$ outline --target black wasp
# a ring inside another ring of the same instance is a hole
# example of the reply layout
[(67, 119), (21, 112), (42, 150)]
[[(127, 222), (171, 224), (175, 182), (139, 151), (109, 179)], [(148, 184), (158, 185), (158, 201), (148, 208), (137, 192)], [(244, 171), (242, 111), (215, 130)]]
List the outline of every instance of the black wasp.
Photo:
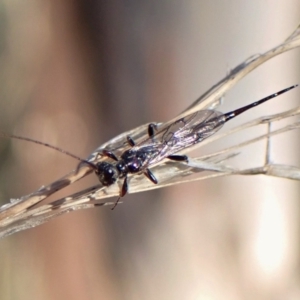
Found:
[(101, 183), (105, 186), (109, 186), (115, 183), (119, 179), (124, 178), (123, 184), (120, 191), (120, 195), (113, 208), (114, 209), (121, 197), (125, 196), (128, 190), (128, 174), (135, 174), (142, 173), (151, 181), (155, 184), (159, 183), (149, 168), (152, 165), (157, 163), (166, 158), (175, 161), (187, 162), (189, 158), (185, 155), (173, 155), (184, 149), (200, 142), (217, 132), (226, 122), (251, 108), (261, 104), (290, 90), (298, 86), (296, 85), (280, 91), (248, 105), (230, 112), (224, 114), (214, 110), (201, 110), (181, 118), (170, 124), (164, 125), (158, 129), (155, 123), (148, 124), (148, 138), (136, 145), (132, 138), (128, 135), (127, 140), (131, 148), (123, 152), (119, 159), (113, 152), (104, 150), (102, 154), (114, 160), (116, 163), (102, 162), (97, 163), (95, 167), (96, 173)]
[(128, 174), (143, 174), (153, 183), (157, 185), (158, 181), (154, 175), (148, 168), (166, 158), (175, 161), (184, 162), (188, 162), (188, 157), (185, 155), (180, 155), (176, 153), (200, 142), (217, 132), (225, 123), (242, 113), (248, 110), (282, 94), (298, 86), (294, 85), (241, 108), (235, 110), (224, 114), (215, 110), (200, 110), (179, 119), (174, 122), (163, 125), (159, 127), (153, 123), (148, 124), (148, 137), (144, 140), (136, 144), (130, 136), (126, 137), (130, 148), (124, 151), (119, 158), (111, 151), (103, 150), (100, 155), (116, 161), (111, 163), (104, 161), (93, 164), (57, 147), (28, 138), (12, 135), (7, 135), (2, 133), (2, 136), (15, 138), (25, 140), (44, 145), (64, 153), (92, 166), (101, 183), (105, 186), (109, 186), (115, 183), (119, 179), (124, 179), (119, 196), (113, 208), (114, 209), (118, 203), (121, 197), (125, 196), (128, 191)]

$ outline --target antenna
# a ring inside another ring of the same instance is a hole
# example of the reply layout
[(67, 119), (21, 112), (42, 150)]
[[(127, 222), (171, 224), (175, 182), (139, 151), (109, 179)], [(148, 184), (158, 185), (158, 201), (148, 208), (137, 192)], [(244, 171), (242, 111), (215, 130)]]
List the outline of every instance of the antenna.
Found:
[(40, 145), (42, 145), (51, 149), (55, 150), (71, 157), (83, 163), (89, 164), (94, 169), (96, 169), (96, 166), (90, 162), (79, 157), (67, 151), (55, 146), (36, 140), (26, 137), (24, 137), (12, 134), (8, 134), (0, 131), (0, 137), (16, 139), (31, 142)]

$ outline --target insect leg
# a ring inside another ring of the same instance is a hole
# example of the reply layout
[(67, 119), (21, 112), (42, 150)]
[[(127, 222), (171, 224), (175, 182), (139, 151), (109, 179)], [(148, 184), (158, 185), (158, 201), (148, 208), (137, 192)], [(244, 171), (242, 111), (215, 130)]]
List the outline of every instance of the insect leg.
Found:
[(144, 174), (149, 180), (155, 184), (159, 183), (158, 182), (156, 178), (152, 172), (147, 168), (144, 173)]
[(104, 149), (102, 152), (103, 155), (108, 157), (116, 161), (118, 161), (118, 159), (114, 153), (110, 151)]
[(124, 197), (128, 191), (128, 185), (127, 176), (126, 176), (123, 183), (120, 193), (120, 195), (114, 205), (111, 210), (114, 210), (117, 205), (122, 197)]
[(185, 155), (169, 155), (167, 158), (171, 160), (178, 161), (188, 162), (188, 157)]
[(135, 147), (135, 143), (133, 139), (129, 136), (127, 136), (127, 141), (129, 144), (129, 145), (133, 147), (134, 145)]
[(150, 138), (154, 136), (155, 129), (156, 131), (157, 129), (157, 124), (153, 123), (150, 123), (148, 126), (148, 134)]
[(128, 190), (128, 183), (127, 176), (126, 176), (123, 183), (121, 191), (120, 197), (123, 197), (127, 194)]

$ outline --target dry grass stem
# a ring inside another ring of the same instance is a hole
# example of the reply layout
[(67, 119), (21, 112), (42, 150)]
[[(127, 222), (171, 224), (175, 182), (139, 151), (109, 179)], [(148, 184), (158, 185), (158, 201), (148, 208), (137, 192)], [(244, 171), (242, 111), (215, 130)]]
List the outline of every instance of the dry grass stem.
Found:
[[(160, 183), (155, 185), (142, 175), (129, 176), (130, 181), (129, 194), (197, 180), (201, 180), (234, 174), (247, 175), (254, 175), (261, 174), (296, 180), (300, 180), (300, 169), (296, 167), (270, 163), (270, 147), (271, 137), (300, 127), (300, 120), (272, 131), (271, 124), (286, 118), (299, 115), (300, 107), (296, 108), (277, 114), (256, 119), (224, 132), (217, 134), (189, 149), (185, 152), (190, 151), (251, 127), (262, 125), (266, 125), (267, 129), (265, 134), (199, 158), (190, 159), (188, 163), (165, 161), (151, 168)], [(78, 169), (71, 172), (62, 178), (30, 194), (11, 201), (0, 208), (0, 238), (5, 237), (19, 231), (37, 226), (61, 215), (76, 210), (100, 206), (114, 205), (114, 200), (107, 201), (106, 199), (120, 194), (118, 184), (108, 187), (104, 187), (99, 184), (64, 198), (43, 205), (42, 201), (58, 191), (93, 172), (92, 168), (86, 164), (81, 164)], [(282, 43), (263, 54), (255, 55), (246, 60), (231, 71), (229, 75), (216, 84), (199, 98), (181, 114), (169, 122), (171, 123), (179, 117), (185, 116), (193, 112), (211, 107), (241, 79), (256, 68), (275, 56), (296, 48), (300, 46), (300, 26)], [(229, 165), (230, 159), (238, 155), (241, 148), (262, 140), (266, 140), (267, 144), (265, 158), (265, 162), (263, 166), (247, 169), (238, 169)], [(101, 146), (92, 153), (88, 159), (92, 164), (104, 159), (99, 153), (103, 148), (113, 150), (117, 155), (124, 151), (124, 141), (129, 134), (137, 142), (147, 135), (147, 124), (119, 135)]]

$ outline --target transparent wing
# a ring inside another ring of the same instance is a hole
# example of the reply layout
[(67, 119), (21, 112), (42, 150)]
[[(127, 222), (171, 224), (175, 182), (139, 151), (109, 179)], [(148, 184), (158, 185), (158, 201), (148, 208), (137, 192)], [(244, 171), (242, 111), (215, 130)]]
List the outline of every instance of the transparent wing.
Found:
[(147, 161), (147, 165), (154, 164), (160, 161), (170, 155), (174, 154), (203, 140), (217, 132), (222, 127), (226, 121), (224, 115), (220, 112), (212, 110), (201, 110), (179, 119), (174, 122), (163, 124), (153, 136), (148, 138), (133, 147), (134, 150), (143, 150), (146, 152), (152, 151)]

